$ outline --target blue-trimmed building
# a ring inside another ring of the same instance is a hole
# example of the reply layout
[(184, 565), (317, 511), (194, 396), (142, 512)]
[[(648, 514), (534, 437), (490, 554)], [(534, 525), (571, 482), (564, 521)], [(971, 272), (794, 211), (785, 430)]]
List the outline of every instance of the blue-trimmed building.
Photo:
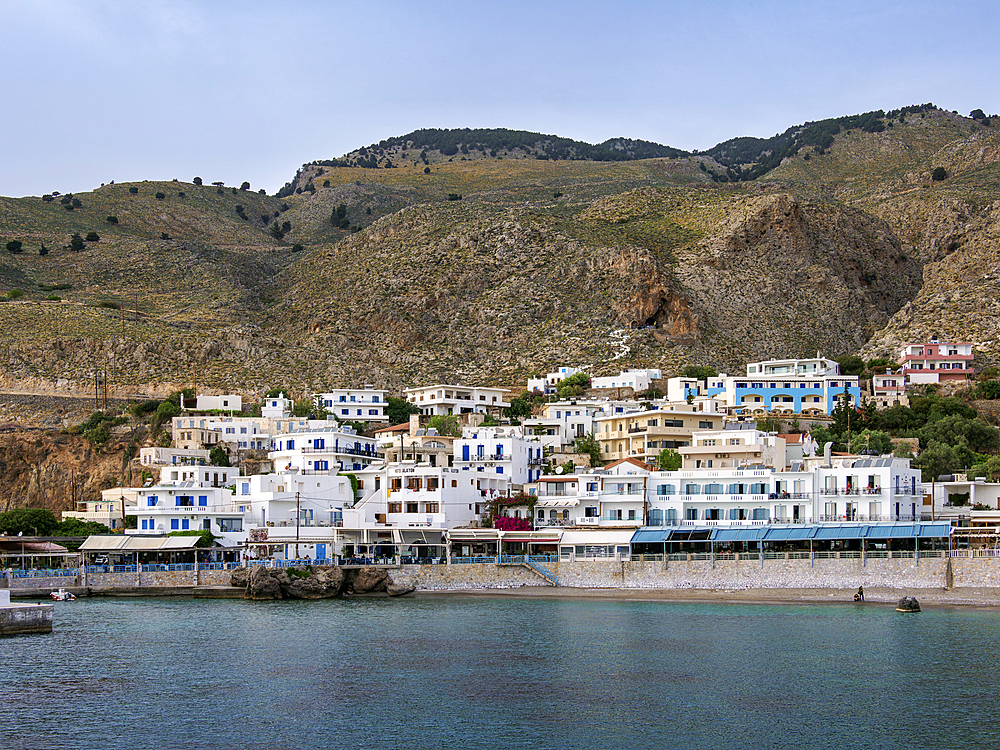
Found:
[(782, 413), (787, 414), (830, 414), (846, 393), (854, 407), (860, 407), (861, 397), (858, 377), (840, 375), (838, 362), (820, 357), (809, 359), (771, 360), (747, 364), (747, 376), (730, 376), (725, 378), (725, 395), (727, 406), (736, 414)]

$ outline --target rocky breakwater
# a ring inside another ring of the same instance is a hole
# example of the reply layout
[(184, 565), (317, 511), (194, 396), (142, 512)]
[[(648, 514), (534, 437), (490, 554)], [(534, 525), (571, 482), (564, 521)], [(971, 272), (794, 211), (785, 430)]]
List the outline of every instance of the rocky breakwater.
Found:
[(322, 599), (354, 594), (387, 593), (391, 595), (402, 593), (385, 570), (369, 567), (346, 570), (336, 566), (311, 566), (303, 568), (269, 568), (258, 566), (251, 568), (242, 567), (234, 570), (231, 579), (231, 585), (245, 590), (245, 599), (258, 600), (295, 599)]

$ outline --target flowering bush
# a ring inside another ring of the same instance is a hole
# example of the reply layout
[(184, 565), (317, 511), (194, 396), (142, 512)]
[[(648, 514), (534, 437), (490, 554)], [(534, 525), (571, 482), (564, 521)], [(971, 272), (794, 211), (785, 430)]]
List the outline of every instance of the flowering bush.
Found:
[(505, 531), (531, 531), (532, 527), (531, 520), (526, 518), (512, 518), (504, 516), (499, 516), (494, 518), (494, 528)]

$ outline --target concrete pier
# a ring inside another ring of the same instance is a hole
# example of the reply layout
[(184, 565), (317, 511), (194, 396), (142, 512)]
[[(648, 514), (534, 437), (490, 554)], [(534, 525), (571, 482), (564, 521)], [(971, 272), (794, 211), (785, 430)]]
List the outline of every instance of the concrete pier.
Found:
[(10, 591), (0, 588), (0, 635), (32, 634), (39, 633), (51, 633), (54, 606), (50, 604), (10, 604)]

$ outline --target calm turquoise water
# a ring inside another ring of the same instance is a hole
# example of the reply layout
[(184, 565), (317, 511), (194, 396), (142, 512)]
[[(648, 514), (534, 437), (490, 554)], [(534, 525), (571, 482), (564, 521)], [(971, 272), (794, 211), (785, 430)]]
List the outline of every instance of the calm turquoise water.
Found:
[(994, 748), (1000, 743), (995, 717), (1000, 612), (933, 608), (917, 615), (902, 615), (883, 605), (752, 605), (455, 597), (264, 603), (168, 599), (94, 599), (56, 604), (53, 635), (0, 639), (0, 674), (5, 710), (0, 717), (0, 748), (334, 748), (732, 748)]

